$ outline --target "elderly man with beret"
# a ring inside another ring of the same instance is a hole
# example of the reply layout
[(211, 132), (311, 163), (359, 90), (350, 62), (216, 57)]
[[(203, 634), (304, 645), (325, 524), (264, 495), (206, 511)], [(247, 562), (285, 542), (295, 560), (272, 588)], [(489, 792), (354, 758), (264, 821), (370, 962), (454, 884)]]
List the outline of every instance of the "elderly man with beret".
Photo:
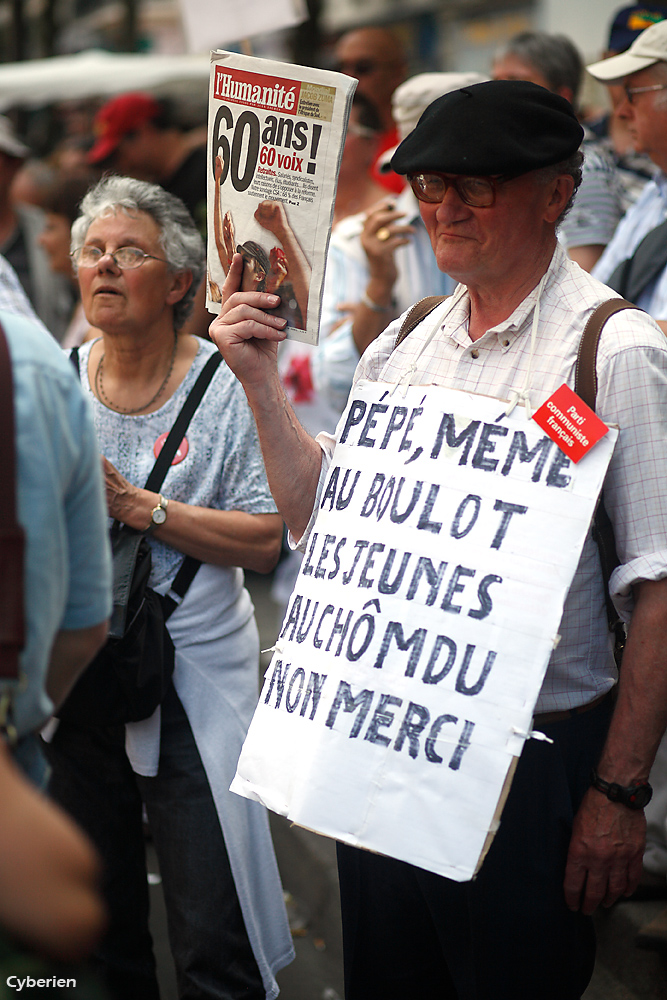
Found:
[[(617, 679), (606, 622), (599, 556), (592, 538), (587, 539), (566, 603), (555, 648), (536, 707), (535, 725), (554, 742), (527, 741), (517, 767), (499, 829), (476, 879), (461, 884), (390, 858), (339, 844), (347, 1000), (576, 1000), (585, 991), (595, 962), (591, 911), (633, 891), (640, 872), (646, 821), (637, 799), (647, 800), (647, 773), (667, 720), (667, 554), (664, 529), (667, 516), (667, 347), (652, 319), (633, 309), (614, 315), (604, 328), (597, 357), (597, 411), (604, 421), (620, 425), (620, 435), (605, 482), (605, 501), (614, 526), (620, 562), (609, 583), (616, 603), (633, 616), (615, 706), (611, 694)], [(400, 320), (392, 324), (364, 353), (355, 378), (397, 382), (411, 369), (414, 383), (441, 385), (505, 399), (516, 393), (537, 408), (565, 381), (573, 387), (577, 349), (588, 317), (612, 292), (569, 260), (556, 241), (556, 228), (576, 188), (580, 174), (581, 129), (568, 101), (526, 81), (495, 81), (467, 87), (434, 101), (393, 157), (394, 170), (406, 174), (418, 198), (439, 268), (460, 281), (454, 293), (395, 349)], [(211, 327), (212, 337), (243, 384), (255, 416), (273, 493), (295, 540), (307, 540), (336, 437), (306, 435), (288, 408), (276, 370), (275, 355), (285, 322), (265, 310), (276, 304), (270, 294), (238, 292), (242, 262), (237, 256), (224, 288), (222, 311)]]

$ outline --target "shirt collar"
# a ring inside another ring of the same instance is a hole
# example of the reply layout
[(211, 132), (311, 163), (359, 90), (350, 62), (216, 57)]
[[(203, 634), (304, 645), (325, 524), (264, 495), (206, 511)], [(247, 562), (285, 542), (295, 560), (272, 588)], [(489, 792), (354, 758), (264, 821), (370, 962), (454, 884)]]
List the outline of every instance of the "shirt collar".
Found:
[[(487, 331), (475, 344), (484, 343), (496, 336), (501, 341), (506, 340), (510, 341), (529, 330), (530, 322), (537, 299), (539, 280), (533, 289), (519, 304), (508, 318)], [(473, 344), (468, 333), (468, 324), (470, 312), (470, 298), (465, 286), (459, 285), (454, 295), (455, 301), (446, 319), (449, 335), (462, 346), (469, 347)], [(568, 257), (558, 242), (547, 270), (547, 277), (542, 294), (543, 299), (548, 295), (558, 274), (567, 264)]]

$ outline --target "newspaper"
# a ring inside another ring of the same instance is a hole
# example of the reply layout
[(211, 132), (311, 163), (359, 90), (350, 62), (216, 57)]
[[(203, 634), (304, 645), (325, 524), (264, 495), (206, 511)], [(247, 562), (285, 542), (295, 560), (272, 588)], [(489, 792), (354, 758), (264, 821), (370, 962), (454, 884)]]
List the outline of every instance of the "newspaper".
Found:
[(282, 303), (274, 311), (288, 320), (286, 331), (289, 338), (317, 345), (323, 281), (339, 167), (356, 80), (341, 74), (223, 51), (211, 53), (208, 148), (209, 171), (208, 184), (207, 308), (216, 314), (220, 312), (221, 289), (234, 252), (242, 253), (245, 263), (242, 288), (270, 291), (280, 295)]

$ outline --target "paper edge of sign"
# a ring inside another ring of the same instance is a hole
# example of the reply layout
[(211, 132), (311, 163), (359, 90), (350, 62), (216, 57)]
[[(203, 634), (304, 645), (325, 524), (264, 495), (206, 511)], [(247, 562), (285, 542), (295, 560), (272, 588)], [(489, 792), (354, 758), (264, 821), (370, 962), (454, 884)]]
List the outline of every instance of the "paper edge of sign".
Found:
[(492, 821), (474, 871), (473, 875), (473, 879), (477, 876), (481, 868), (497, 832), (500, 824), (502, 815), (510, 790), (515, 774), (519, 759), (519, 756), (514, 756), (507, 771), (501, 794), (498, 800)]

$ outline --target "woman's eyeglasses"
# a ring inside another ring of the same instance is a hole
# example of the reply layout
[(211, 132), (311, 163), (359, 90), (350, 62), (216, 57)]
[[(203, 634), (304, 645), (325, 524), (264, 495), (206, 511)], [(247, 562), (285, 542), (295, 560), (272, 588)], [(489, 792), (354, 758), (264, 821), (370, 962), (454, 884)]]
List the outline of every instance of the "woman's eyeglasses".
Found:
[(408, 175), (408, 180), (417, 199), (424, 202), (433, 204), (442, 202), (449, 187), (454, 187), (461, 201), (472, 207), (492, 207), (495, 201), (498, 186), (513, 178), (509, 177), (482, 177), (447, 174), (436, 172), (426, 172)]
[(106, 255), (110, 256), (118, 268), (122, 270), (137, 268), (143, 264), (145, 260), (152, 259), (168, 263), (164, 259), (148, 254), (136, 247), (121, 247), (113, 252), (104, 250), (92, 245), (85, 245), (71, 252), (70, 256), (76, 266), (85, 268), (96, 266), (101, 258)]

